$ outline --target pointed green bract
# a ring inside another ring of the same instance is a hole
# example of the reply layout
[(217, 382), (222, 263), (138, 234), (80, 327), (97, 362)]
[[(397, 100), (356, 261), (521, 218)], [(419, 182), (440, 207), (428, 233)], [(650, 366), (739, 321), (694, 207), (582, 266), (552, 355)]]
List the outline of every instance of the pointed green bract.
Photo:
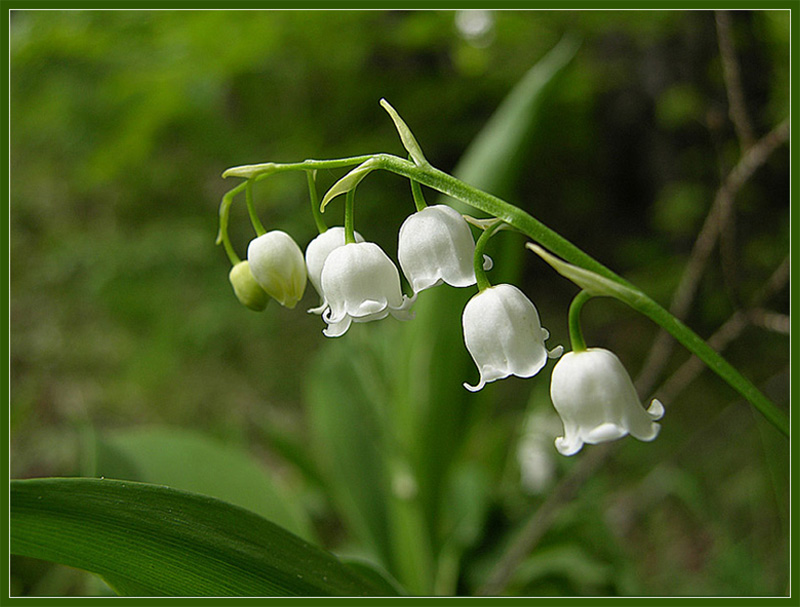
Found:
[(250, 165), (244, 165), (230, 168), (223, 172), (222, 176), (223, 178), (232, 177), (242, 177), (248, 179), (255, 176), (263, 176), (278, 171), (278, 164), (271, 162)]
[(549, 253), (541, 247), (532, 243), (527, 243), (526, 247), (537, 254), (560, 274), (573, 282), (593, 296), (606, 296), (613, 297), (627, 303), (633, 302), (641, 298), (640, 294), (636, 291), (589, 270), (568, 263)]
[(418, 166), (425, 166), (429, 165), (419, 145), (410, 129), (397, 112), (385, 99), (381, 99), (380, 104), (389, 114), (393, 121), (400, 137), (403, 145), (411, 157), (412, 161)]
[(320, 206), (322, 212), (329, 202), (335, 197), (353, 190), (370, 172), (376, 168), (374, 160), (375, 159), (371, 158), (348, 173), (333, 185), (324, 196)]

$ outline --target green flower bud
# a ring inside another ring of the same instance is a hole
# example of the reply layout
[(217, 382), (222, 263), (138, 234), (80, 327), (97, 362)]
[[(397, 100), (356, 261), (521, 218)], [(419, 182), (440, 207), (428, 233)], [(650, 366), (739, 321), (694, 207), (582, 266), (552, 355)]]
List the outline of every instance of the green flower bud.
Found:
[(248, 261), (241, 261), (232, 268), (229, 274), (229, 279), (233, 287), (236, 296), (242, 304), (255, 311), (263, 311), (266, 307), (269, 300), (269, 296), (254, 278), (250, 269)]

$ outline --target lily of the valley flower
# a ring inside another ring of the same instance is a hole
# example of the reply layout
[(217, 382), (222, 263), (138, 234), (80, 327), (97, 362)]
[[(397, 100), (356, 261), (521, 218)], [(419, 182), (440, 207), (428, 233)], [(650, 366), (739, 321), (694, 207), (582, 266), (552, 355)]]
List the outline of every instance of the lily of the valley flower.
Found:
[(321, 316), (328, 326), (323, 332), (327, 337), (336, 337), (345, 333), (353, 322), (368, 322), (385, 318), (390, 314), (400, 320), (409, 320), (413, 316), (408, 310), (415, 300), (402, 293), (399, 273), (395, 265), (377, 244), (368, 242), (346, 244), (335, 249), (327, 256), (321, 274), (321, 288), (328, 306)]
[(229, 274), (229, 278), (236, 296), (242, 304), (255, 311), (261, 311), (265, 309), (269, 300), (269, 296), (254, 278), (249, 266), (249, 262), (245, 260), (238, 263), (232, 268)]
[(550, 333), (541, 326), (538, 313), (532, 302), (515, 286), (508, 284), (499, 284), (485, 289), (470, 299), (464, 310), (462, 320), (465, 344), (480, 372), (480, 381), (476, 386), (464, 385), (470, 391), (479, 391), (487, 383), (513, 375), (524, 378), (531, 377), (540, 371), (549, 357), (557, 358), (564, 349), (559, 345), (551, 351), (546, 350), (545, 343)]
[(274, 230), (261, 235), (250, 242), (247, 255), (252, 275), (265, 292), (287, 308), (293, 308), (302, 297), (305, 290), (307, 280), (305, 263), (302, 251), (290, 235), (280, 230)]
[[(320, 296), (320, 306), (309, 310), (309, 313), (322, 314), (327, 305), (321, 283), (321, 276), (325, 261), (331, 252), (335, 249), (345, 245), (345, 231), (342, 226), (330, 228), (313, 239), (306, 248), (305, 258), (308, 278)], [(355, 231), (355, 242), (364, 242), (363, 237)]]
[(447, 205), (435, 205), (423, 209), (407, 217), (400, 229), (398, 241), (398, 258), (403, 272), (410, 283), (415, 293), (443, 282), (455, 287), (466, 287), (476, 283), (473, 261), (475, 243), (468, 224), (461, 214)]
[(654, 422), (664, 415), (664, 406), (655, 398), (646, 411), (642, 405), (630, 377), (618, 357), (610, 351), (600, 348), (590, 348), (583, 351), (571, 352), (563, 356), (554, 368), (551, 383), (551, 397), (554, 407), (561, 417), (564, 428), (564, 436), (555, 439), (555, 446), (562, 455), (572, 455), (580, 451), (584, 443), (593, 444), (615, 440), (629, 434), (642, 441), (651, 441), (659, 434), (660, 425)]
[(553, 450), (553, 440), (561, 430), (561, 423), (558, 415), (551, 409), (538, 409), (526, 416), (521, 437), (517, 445), (516, 455), (520, 471), (520, 478), (522, 487), (525, 492), (531, 494), (540, 494), (546, 491), (553, 485), (556, 475), (556, 456)]

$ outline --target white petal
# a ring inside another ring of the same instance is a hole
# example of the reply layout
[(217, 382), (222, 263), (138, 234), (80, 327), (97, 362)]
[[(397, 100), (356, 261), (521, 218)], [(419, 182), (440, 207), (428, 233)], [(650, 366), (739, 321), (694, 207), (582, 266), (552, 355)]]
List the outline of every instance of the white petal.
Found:
[(591, 348), (584, 351), (568, 353), (561, 358), (554, 368), (551, 381), (551, 399), (565, 426), (565, 439), (571, 444), (578, 440), (593, 444), (617, 439), (628, 433), (640, 440), (646, 441), (653, 440), (658, 434), (660, 426), (652, 421), (663, 415), (663, 405), (655, 400), (647, 411), (643, 408), (630, 378), (619, 359), (613, 353), (601, 348)]
[(486, 383), (483, 378), (482, 376), (479, 382), (479, 383), (474, 386), (471, 385), (466, 382), (463, 383), (463, 386), (468, 390), (472, 392), (476, 392), (480, 390), (484, 387)]
[(349, 328), (351, 324), (351, 320), (350, 317), (345, 317), (341, 322), (335, 323), (329, 323), (324, 331), (323, 329), (323, 334), (328, 337), (338, 337), (344, 334)]
[[(321, 274), (325, 261), (330, 253), (335, 249), (345, 244), (345, 229), (339, 225), (328, 229), (313, 239), (306, 248), (305, 257), (308, 275), (308, 278), (321, 298), (324, 298), (321, 286)], [(354, 234), (356, 242), (364, 242), (363, 237), (357, 232)]]
[(323, 314), (324, 311), (329, 307), (327, 303), (323, 300), (320, 306), (313, 308), (307, 309), (307, 313), (319, 315)]
[(486, 383), (514, 375), (525, 378), (536, 375), (546, 363), (549, 354), (544, 345), (544, 333), (540, 323), (538, 313), (528, 298), (516, 287), (505, 283), (488, 288), (474, 296), (465, 307), (462, 319), (465, 344), (481, 374), (481, 382)]
[(555, 444), (556, 448), (562, 455), (569, 456), (576, 454), (582, 449), (584, 443), (577, 434), (570, 435), (566, 433), (564, 437), (559, 437), (555, 439)]
[(648, 415), (654, 420), (658, 420), (662, 418), (665, 412), (665, 409), (662, 403), (657, 399), (653, 399), (650, 406), (647, 410)]
[(408, 217), (401, 226), (398, 238), (398, 259), (404, 274), (409, 281), (415, 293), (445, 282), (452, 286), (463, 287), (475, 284), (473, 260), (475, 246), (471, 231), (465, 219), (456, 211), (447, 205), (434, 205), (417, 212)]
[(591, 444), (595, 444), (615, 440), (627, 435), (628, 433), (624, 428), (614, 423), (606, 422), (588, 431), (584, 437), (584, 441)]
[(396, 311), (399, 317), (412, 303), (401, 291), (399, 272), (394, 264), (379, 246), (373, 243), (364, 242), (346, 244), (331, 251), (324, 264), (321, 275), (321, 288), (329, 307), (323, 314), (323, 320), (331, 324), (341, 323), (346, 316), (354, 322), (368, 322), (381, 319)]

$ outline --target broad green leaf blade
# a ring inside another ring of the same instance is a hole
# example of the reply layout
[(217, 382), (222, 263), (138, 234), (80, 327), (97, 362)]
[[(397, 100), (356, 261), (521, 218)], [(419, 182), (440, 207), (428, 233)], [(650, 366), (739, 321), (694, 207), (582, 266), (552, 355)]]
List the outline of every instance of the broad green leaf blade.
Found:
[(94, 469), (87, 471), (87, 475), (163, 485), (216, 498), (247, 509), (307, 540), (313, 540), (310, 522), (302, 509), (294, 507), (282, 487), (244, 450), (216, 441), (197, 432), (175, 428), (146, 428), (113, 432), (94, 437)]
[(388, 586), (378, 584), (345, 565), (332, 555), (248, 511), (212, 498), (159, 486), (125, 481), (78, 478), (11, 480), (10, 503), (10, 553), (61, 563), (105, 576), (118, 590), (158, 596), (264, 596), (290, 595), (311, 596), (349, 596), (386, 595)]

